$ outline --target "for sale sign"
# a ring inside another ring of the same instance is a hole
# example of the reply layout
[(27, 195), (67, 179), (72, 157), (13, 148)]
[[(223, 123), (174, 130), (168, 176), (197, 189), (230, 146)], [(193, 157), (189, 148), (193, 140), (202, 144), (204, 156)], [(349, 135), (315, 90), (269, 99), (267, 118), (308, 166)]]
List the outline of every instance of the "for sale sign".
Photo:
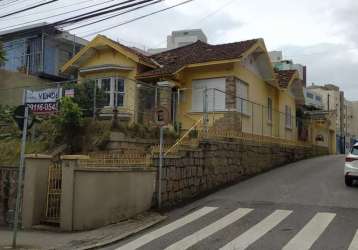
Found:
[(54, 113), (58, 111), (58, 101), (61, 97), (62, 89), (60, 88), (48, 88), (50, 89), (36, 90), (37, 91), (28, 90), (26, 91), (26, 95), (25, 102), (32, 111), (33, 113), (40, 114), (45, 114)]
[(58, 111), (58, 103), (30, 103), (26, 105), (31, 109), (33, 113), (40, 114), (54, 113)]

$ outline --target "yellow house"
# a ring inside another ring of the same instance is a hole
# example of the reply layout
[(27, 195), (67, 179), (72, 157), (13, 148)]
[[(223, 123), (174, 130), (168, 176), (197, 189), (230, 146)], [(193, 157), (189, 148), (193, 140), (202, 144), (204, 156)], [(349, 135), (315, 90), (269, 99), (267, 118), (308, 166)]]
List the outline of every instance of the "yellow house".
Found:
[(143, 81), (161, 82), (166, 81), (168, 86), (172, 86), (178, 93), (176, 120), (181, 123), (183, 129), (189, 129), (194, 122), (203, 116), (203, 111), (207, 111), (210, 125), (230, 111), (237, 112), (240, 116), (240, 126), (243, 132), (296, 140), (297, 136), (295, 128), (295, 104), (294, 97), (290, 92), (290, 83), (298, 76), (296, 72), (290, 75), (289, 79), (279, 79), (269, 59), (263, 39), (255, 39), (236, 43), (212, 45), (199, 41), (193, 44), (151, 56), (162, 67), (141, 73), (137, 78)]
[(117, 109), (120, 117), (132, 121), (138, 121), (138, 89), (136, 77), (140, 71), (153, 69), (159, 67), (151, 59), (139, 52), (133, 49), (118, 43), (102, 35), (98, 35), (82, 49), (69, 61), (62, 67), (62, 72), (75, 75), (80, 83), (86, 80), (92, 80), (100, 88), (105, 92), (106, 98), (106, 104), (101, 109), (101, 116), (113, 115), (113, 108)]
[(108, 94), (108, 105), (103, 109), (102, 114), (110, 114), (114, 107), (118, 109), (120, 116), (127, 117), (133, 122), (140, 121), (139, 114), (143, 112), (138, 89), (144, 85), (153, 87), (156, 91), (146, 93), (152, 101), (152, 106), (148, 106), (145, 110), (153, 110), (155, 105), (165, 106), (170, 112), (172, 125), (178, 125), (185, 130), (191, 128), (193, 124), (204, 116), (208, 118), (209, 126), (216, 124), (229, 113), (235, 113), (239, 117), (237, 127), (244, 132), (249, 133), (284, 138), (292, 140), (297, 140), (295, 109), (295, 100), (290, 90), (291, 84), (297, 76), (297, 72), (290, 72), (286, 75), (274, 70), (267, 53), (263, 39), (257, 39), (227, 44), (211, 45), (200, 41), (186, 46), (149, 56), (100, 35), (95, 38), (61, 69), (67, 73), (77, 74), (79, 80), (92, 79)]
[(281, 111), (279, 115), (279, 121), (280, 125), (279, 128), (282, 127), (286, 129), (278, 131), (279, 137), (283, 138), (287, 138), (292, 140), (297, 138), (297, 131), (296, 108), (296, 103), (295, 96), (293, 92), (293, 85), (295, 81), (299, 81), (299, 74), (297, 70), (277, 70), (276, 73), (277, 73), (276, 77), (277, 77), (280, 89), (279, 100), (279, 110)]

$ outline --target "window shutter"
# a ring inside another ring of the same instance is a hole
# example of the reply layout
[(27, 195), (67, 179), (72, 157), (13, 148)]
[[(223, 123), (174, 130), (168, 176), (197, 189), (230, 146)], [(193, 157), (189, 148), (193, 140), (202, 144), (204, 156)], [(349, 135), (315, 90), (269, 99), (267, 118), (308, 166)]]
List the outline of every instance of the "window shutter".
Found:
[(207, 97), (208, 111), (226, 111), (225, 104), (225, 78), (213, 78), (215, 79), (195, 80), (192, 83), (192, 112), (203, 112), (204, 108), (204, 93), (206, 87), (207, 89)]

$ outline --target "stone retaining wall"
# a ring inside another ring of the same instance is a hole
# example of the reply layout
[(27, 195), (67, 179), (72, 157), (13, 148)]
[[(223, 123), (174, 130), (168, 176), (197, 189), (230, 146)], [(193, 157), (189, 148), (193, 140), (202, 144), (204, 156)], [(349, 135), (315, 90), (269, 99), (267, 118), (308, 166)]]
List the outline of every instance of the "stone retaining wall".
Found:
[(11, 216), (12, 218), (13, 214), (14, 213), (10, 213), (15, 209), (16, 197), (16, 193), (17, 173), (17, 169), (13, 167), (4, 167), (0, 166), (0, 226), (4, 226), (9, 224), (9, 223), (13, 219), (9, 217)]
[[(328, 154), (328, 148), (313, 146), (308, 147), (272, 144), (271, 143), (259, 144), (255, 142), (240, 141), (230, 142), (205, 140), (200, 143), (198, 150), (181, 151), (180, 155), (167, 157), (164, 162), (162, 181), (162, 199), (164, 207), (170, 207), (225, 186), (236, 183), (245, 178), (295, 161)], [(158, 159), (155, 159), (155, 164), (158, 165)]]

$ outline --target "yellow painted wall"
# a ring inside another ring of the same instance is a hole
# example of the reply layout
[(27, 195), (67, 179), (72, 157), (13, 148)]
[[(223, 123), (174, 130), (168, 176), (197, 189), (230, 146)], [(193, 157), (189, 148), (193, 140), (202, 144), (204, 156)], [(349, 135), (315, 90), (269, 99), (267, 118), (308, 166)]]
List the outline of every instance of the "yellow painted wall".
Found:
[[(248, 116), (244, 117), (243, 122), (243, 132), (251, 133), (256, 134), (262, 134), (268, 136), (277, 136), (278, 114), (274, 111), (278, 109), (278, 100), (279, 90), (275, 87), (266, 83), (260, 77), (244, 67), (240, 63), (236, 63), (234, 73), (235, 76), (249, 85), (249, 100), (254, 104), (251, 104), (251, 110), (253, 115)], [(273, 118), (271, 123), (268, 119), (268, 111), (267, 107), (268, 103), (268, 97), (272, 97), (273, 107)]]
[(109, 48), (105, 49), (101, 49), (96, 51), (95, 55), (90, 58), (83, 63), (82, 62), (81, 67), (85, 67), (97, 65), (110, 64), (114, 64), (136, 68), (137, 64), (129, 58), (122, 54), (121, 54), (113, 49)]
[[(291, 140), (296, 140), (297, 138), (296, 116), (296, 107), (294, 98), (290, 91), (286, 89), (287, 90), (280, 90), (279, 99), (279, 107), (278, 107), (280, 114), (280, 121), (281, 125), (280, 128), (282, 128), (279, 133), (281, 138), (285, 138)], [(285, 122), (285, 106), (288, 105), (291, 109), (291, 121), (292, 125), (291, 128), (287, 128)]]
[[(193, 68), (184, 70), (179, 76), (179, 83), (181, 84), (181, 88), (184, 89), (181, 93), (181, 100), (179, 108), (179, 113), (178, 120), (182, 125), (182, 129), (188, 129), (192, 127), (195, 123), (198, 120), (202, 117), (203, 113), (195, 113), (191, 112), (192, 106), (192, 94), (191, 89), (193, 80), (214, 78), (218, 78), (225, 77), (233, 73), (233, 64), (228, 64), (226, 65), (221, 65), (209, 66), (197, 68)], [(213, 118), (217, 119), (222, 117), (222, 113), (209, 114), (209, 122), (212, 124)]]
[[(125, 89), (124, 106), (118, 108), (119, 112), (127, 112), (132, 114), (134, 120), (136, 120), (137, 101), (137, 89), (135, 79), (137, 72), (137, 64), (129, 58), (110, 48), (106, 49), (98, 50), (96, 54), (78, 66), (82, 67), (89, 67), (98, 66), (106, 64), (113, 64), (133, 68), (133, 69), (129, 71), (125, 70), (107, 70), (99, 72), (83, 73), (79, 74), (78, 77), (81, 80), (101, 78), (108, 77), (114, 77), (123, 78), (125, 83)], [(111, 112), (111, 109), (105, 109), (104, 112)]]
[[(312, 144), (322, 146), (330, 148), (329, 149), (330, 154), (335, 154), (337, 153), (336, 142), (336, 137), (335, 124), (334, 122), (330, 122), (330, 126), (327, 126), (327, 120), (325, 124), (315, 121), (311, 121), (310, 125), (309, 134), (310, 141)], [(324, 141), (316, 141), (316, 139), (317, 135), (321, 135), (324, 137)]]
[[(243, 132), (258, 134), (263, 134), (267, 136), (284, 136), (288, 139), (297, 140), (296, 131), (287, 131), (285, 135), (284, 122), (284, 116), (279, 114), (280, 105), (288, 104), (292, 110), (292, 114), (295, 114), (295, 105), (294, 98), (288, 95), (281, 97), (282, 93), (277, 87), (270, 85), (254, 73), (250, 71), (237, 62), (213, 66), (206, 66), (195, 68), (187, 69), (180, 73), (178, 76), (181, 87), (186, 90), (182, 91), (179, 120), (182, 124), (182, 129), (188, 129), (194, 125), (195, 121), (202, 117), (201, 113), (191, 113), (192, 101), (191, 89), (193, 80), (234, 76), (249, 85), (249, 100), (253, 103), (249, 104), (249, 115), (242, 115), (242, 126)], [(273, 99), (273, 122), (268, 121), (267, 100), (269, 96)], [(214, 119), (218, 119), (223, 116), (223, 112), (214, 114), (209, 112), (209, 126)], [(293, 127), (295, 127), (295, 121), (292, 121)]]

